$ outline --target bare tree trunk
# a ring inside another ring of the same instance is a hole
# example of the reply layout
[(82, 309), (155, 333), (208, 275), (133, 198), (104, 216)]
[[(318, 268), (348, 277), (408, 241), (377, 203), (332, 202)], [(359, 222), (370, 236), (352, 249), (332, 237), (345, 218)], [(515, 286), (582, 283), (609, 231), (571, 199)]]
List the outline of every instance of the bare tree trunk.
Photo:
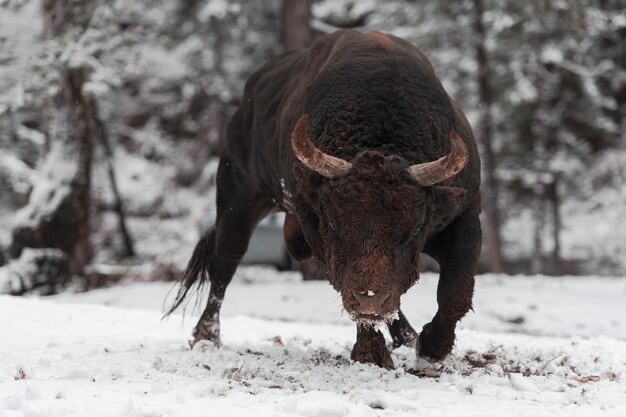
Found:
[(561, 256), (561, 246), (560, 235), (562, 227), (560, 212), (560, 197), (558, 191), (559, 178), (557, 174), (554, 174), (551, 182), (547, 186), (546, 191), (547, 199), (551, 202), (553, 225), (552, 231), (553, 235), (552, 267), (553, 273), (559, 275), (563, 273), (563, 266)]
[(532, 208), (534, 224), (533, 235), (533, 250), (531, 258), (531, 273), (536, 274), (544, 272), (544, 248), (542, 234), (546, 224), (546, 207), (545, 202), (546, 192), (546, 188), (544, 176), (546, 175), (544, 158), (546, 153), (545, 140), (547, 132), (545, 122), (542, 117), (547, 110), (544, 92), (544, 80), (539, 69), (535, 80), (538, 92), (538, 99), (532, 122), (531, 129), (534, 138), (533, 147), (533, 168), (538, 175), (533, 186), (534, 193), (533, 197)]
[(313, 38), (312, 30), (310, 25), (311, 15), (311, 0), (283, 0), (282, 19), (282, 42), (285, 49), (290, 49), (307, 46), (312, 42)]
[(44, 39), (51, 39), (63, 31), (66, 23), (66, 1), (58, 0), (42, 0), (43, 34)]
[(477, 131), (477, 136), (482, 146), (483, 165), (485, 177), (482, 193), (483, 197), (483, 205), (486, 215), (486, 240), (488, 251), (489, 271), (496, 273), (503, 273), (504, 269), (501, 251), (500, 226), (501, 222), (498, 202), (499, 196), (499, 187), (496, 176), (497, 162), (492, 143), (493, 129), (491, 110), (493, 103), (493, 94), (489, 82), (490, 74), (485, 47), (486, 32), (482, 21), (483, 15), (483, 5), (481, 0), (473, 0), (474, 8), (474, 30), (476, 39), (475, 50), (478, 67), (478, 80), (480, 107), (480, 118)]
[(178, 3), (178, 10), (176, 22), (177, 22), (176, 27), (178, 36), (182, 37), (189, 31), (185, 24), (191, 22), (196, 22), (199, 9), (201, 2), (200, 0), (180, 0)]
[[(550, 196), (550, 184), (554, 179), (554, 175), (549, 166), (549, 158), (551, 141), (556, 135), (554, 100), (560, 95), (560, 86), (558, 74), (552, 73), (541, 59), (542, 48), (546, 40), (546, 24), (540, 15), (537, 20), (538, 26), (532, 38), (533, 53), (529, 60), (530, 69), (529, 74), (534, 79), (534, 83), (537, 93), (537, 97), (532, 116), (530, 130), (532, 134), (532, 162), (530, 167), (537, 175), (534, 186), (536, 191), (534, 196), (533, 211), (535, 224), (534, 245), (531, 263), (532, 272), (536, 274), (548, 272), (546, 262), (549, 258), (543, 240), (545, 233), (543, 233), (547, 223), (549, 209), (547, 202)], [(558, 215), (558, 201), (553, 200), (553, 237), (555, 237), (555, 253), (559, 252), (560, 219)]]
[(114, 197), (114, 209), (118, 216), (119, 227), (124, 247), (124, 256), (131, 257), (135, 255), (133, 241), (126, 225), (125, 213), (123, 206), (123, 202), (117, 185), (117, 181), (114, 169), (113, 160), (113, 154), (105, 124), (102, 121), (96, 114), (97, 125), (98, 127), (100, 142), (102, 144), (107, 161), (107, 170), (111, 187)]
[(534, 274), (539, 274), (543, 272), (544, 268), (543, 257), (544, 255), (542, 234), (546, 224), (545, 213), (545, 206), (544, 202), (545, 190), (543, 183), (538, 182), (534, 187), (535, 192), (533, 204), (533, 213), (534, 217), (533, 232), (533, 253), (531, 259), (531, 272)]
[(91, 201), (91, 171), (93, 151), (97, 130), (94, 103), (92, 98), (82, 94), (82, 88), (87, 79), (87, 71), (81, 67), (66, 70), (61, 92), (54, 98), (47, 133), (50, 149), (42, 168), (42, 177), (33, 190), (28, 205), (16, 214), (17, 224), (13, 231), (13, 242), (10, 250), (12, 257), (18, 257), (24, 248), (56, 248), (68, 253), (72, 272), (80, 274), (91, 256), (91, 248), (89, 240), (89, 224)]

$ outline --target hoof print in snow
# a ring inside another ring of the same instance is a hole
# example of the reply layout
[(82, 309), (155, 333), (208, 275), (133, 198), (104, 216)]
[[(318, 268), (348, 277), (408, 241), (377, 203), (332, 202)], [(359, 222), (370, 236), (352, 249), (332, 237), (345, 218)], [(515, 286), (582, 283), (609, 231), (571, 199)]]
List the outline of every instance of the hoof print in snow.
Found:
[(22, 380), (27, 379), (27, 375), (23, 368), (21, 367), (19, 367), (16, 372), (15, 376), (14, 377), (15, 380)]
[(441, 369), (427, 368), (414, 368), (412, 369), (407, 370), (407, 374), (408, 373), (417, 377), (424, 378), (440, 378), (443, 372)]

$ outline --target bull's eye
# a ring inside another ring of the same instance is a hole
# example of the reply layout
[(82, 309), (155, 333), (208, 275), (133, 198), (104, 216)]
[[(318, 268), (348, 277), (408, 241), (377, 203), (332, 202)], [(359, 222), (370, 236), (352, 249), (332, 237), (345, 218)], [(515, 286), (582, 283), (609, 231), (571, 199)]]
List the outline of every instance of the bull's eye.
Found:
[(331, 236), (337, 241), (343, 242), (342, 241), (342, 239), (334, 223), (329, 219), (327, 219), (327, 224), (331, 231)]
[(420, 234), (422, 229), (422, 225), (420, 225), (412, 231), (410, 235), (406, 239), (403, 243), (403, 245), (405, 245), (411, 242), (412, 242), (419, 237)]

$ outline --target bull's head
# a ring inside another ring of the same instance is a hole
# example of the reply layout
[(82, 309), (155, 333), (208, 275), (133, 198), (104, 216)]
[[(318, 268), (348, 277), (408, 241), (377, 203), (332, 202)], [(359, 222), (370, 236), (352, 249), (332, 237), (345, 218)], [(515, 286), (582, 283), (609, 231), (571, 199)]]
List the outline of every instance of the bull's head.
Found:
[(465, 196), (465, 191), (459, 188), (436, 186), (441, 182), (452, 178), (464, 168), (469, 159), (468, 147), (454, 130), (450, 132), (451, 153), (437, 160), (411, 166), (400, 156), (385, 156), (375, 151), (363, 151), (351, 162), (324, 153), (314, 145), (308, 136), (308, 116), (303, 114), (292, 133), (291, 142), (294, 153), (307, 169), (329, 179), (321, 182), (313, 196), (309, 195), (308, 204), (315, 213), (311, 216), (302, 216), (301, 220), (306, 239), (320, 244), (327, 264), (328, 278), (335, 289), (341, 293), (344, 307), (355, 321), (373, 322), (391, 319), (400, 308), (400, 296), (418, 280), (418, 260), (429, 233), (441, 218), (442, 206), (456, 206)]

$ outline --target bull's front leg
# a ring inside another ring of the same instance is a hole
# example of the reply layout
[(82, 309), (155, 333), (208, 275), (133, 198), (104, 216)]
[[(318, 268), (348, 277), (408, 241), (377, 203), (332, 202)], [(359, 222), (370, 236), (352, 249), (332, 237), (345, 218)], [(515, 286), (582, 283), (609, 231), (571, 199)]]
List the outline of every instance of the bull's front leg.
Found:
[(369, 325), (357, 324), (357, 339), (351, 354), (351, 359), (358, 362), (375, 364), (375, 365), (389, 369), (394, 369), (395, 366), (386, 345), (384, 336), (379, 330)]
[(299, 222), (296, 216), (289, 212), (285, 217), (283, 232), (284, 237), (287, 248), (291, 256), (298, 262), (308, 259), (313, 255), (310, 247), (306, 241)]
[(402, 346), (406, 346), (415, 348), (416, 346), (418, 336), (416, 332), (410, 324), (401, 310), (399, 310), (397, 319), (390, 323), (388, 323), (388, 328), (393, 342), (392, 346), (395, 348)]
[(477, 269), (481, 243), (481, 231), (478, 213), (462, 214), (456, 219), (431, 242), (425, 247), (425, 252), (434, 257), (440, 265), (440, 276), (437, 291), (438, 310), (431, 322), (425, 325), (419, 336), (419, 342), (417, 347), (419, 356), (440, 360), (450, 353), (454, 345), (456, 324), (472, 307), (472, 301), (474, 285), (474, 276)]

